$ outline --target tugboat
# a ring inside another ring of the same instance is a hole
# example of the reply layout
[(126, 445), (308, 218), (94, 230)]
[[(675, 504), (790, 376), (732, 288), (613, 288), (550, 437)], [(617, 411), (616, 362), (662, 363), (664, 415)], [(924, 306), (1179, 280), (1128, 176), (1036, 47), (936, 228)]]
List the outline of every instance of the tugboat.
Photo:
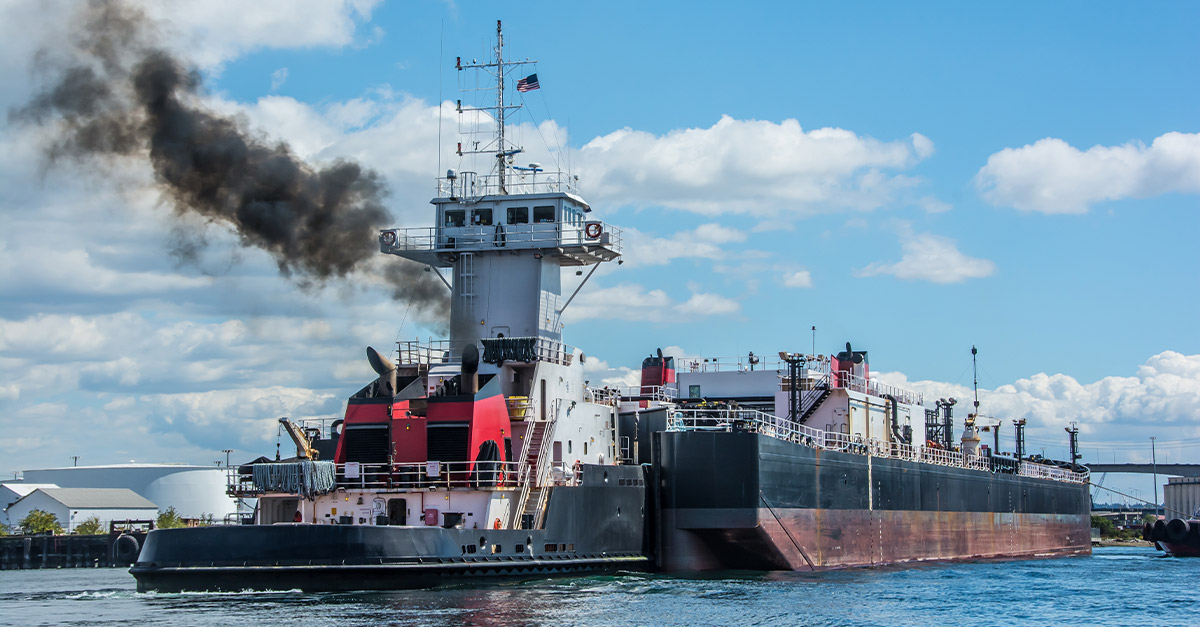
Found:
[[(496, 105), (458, 111), (492, 116), (496, 139), (483, 151), (495, 157), (490, 173), (448, 170), (437, 182), (434, 228), (383, 230), (379, 237), (381, 251), (424, 264), (429, 271), (452, 271), (450, 336), (447, 341), (399, 343), (393, 361), (371, 347), (366, 356), (379, 377), (351, 396), (331, 440), (312, 442), (312, 435), (284, 420), (299, 450), (295, 462), (260, 461), (231, 472), (230, 494), (258, 500), (252, 524), (152, 531), (131, 571), (140, 591), (275, 589), (350, 590), (428, 586), (463, 578), (522, 577), (642, 568), (649, 563), (644, 550), (646, 485), (641, 466), (624, 463), (618, 453), (618, 395), (588, 387), (583, 375), (584, 352), (562, 342), (560, 317), (572, 299), (562, 300), (562, 268), (596, 268), (621, 256), (621, 230), (594, 218), (568, 174), (512, 165), (520, 149), (505, 138), (505, 114), (516, 107), (504, 99), (511, 71), (531, 61), (505, 61), (499, 21), (494, 62), (455, 63), (458, 70), (486, 71), (496, 76)], [(332, 460), (315, 459), (323, 446), (335, 450)]]
[(1194, 515), (1186, 519), (1182, 518), (1175, 518), (1168, 521), (1161, 519), (1143, 525), (1142, 539), (1155, 542), (1156, 547), (1170, 556), (1177, 557), (1200, 557), (1200, 520)]

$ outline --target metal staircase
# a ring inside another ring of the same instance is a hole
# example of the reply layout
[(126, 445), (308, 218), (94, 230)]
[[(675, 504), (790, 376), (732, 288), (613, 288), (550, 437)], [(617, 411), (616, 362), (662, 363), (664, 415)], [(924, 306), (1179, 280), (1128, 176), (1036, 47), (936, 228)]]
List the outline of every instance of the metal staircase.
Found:
[[(552, 446), (558, 411), (558, 403), (556, 399), (554, 411), (549, 412), (550, 419), (545, 421), (532, 421), (525, 446), (526, 453), (520, 479), (521, 489), (516, 505), (513, 509), (509, 528), (540, 528), (549, 492), (552, 455)], [(536, 488), (537, 498), (530, 498)], [(527, 521), (533, 522), (526, 526)]]
[(828, 374), (824, 374), (813, 382), (813, 389), (805, 391), (801, 398), (801, 409), (798, 424), (804, 424), (831, 393), (830, 378)]

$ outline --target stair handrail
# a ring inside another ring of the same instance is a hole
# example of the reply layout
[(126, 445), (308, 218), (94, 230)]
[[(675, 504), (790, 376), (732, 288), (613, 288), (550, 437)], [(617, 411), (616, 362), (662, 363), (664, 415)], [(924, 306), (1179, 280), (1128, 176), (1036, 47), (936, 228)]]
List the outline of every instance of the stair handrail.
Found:
[(803, 392), (800, 401), (800, 408), (797, 410), (800, 417), (799, 422), (803, 423), (811, 412), (823, 399), (829, 392), (831, 388), (830, 381), (830, 373), (824, 372), (813, 380), (811, 389)]
[(531, 469), (530, 465), (522, 462), (518, 482), (521, 487), (517, 500), (511, 513), (508, 528), (513, 529), (518, 529), (520, 524), (520, 518), (523, 512), (531, 490), (531, 484), (530, 479)]
[(554, 408), (550, 414), (550, 418), (546, 423), (538, 455), (537, 464), (536, 482), (540, 489), (538, 499), (534, 513), (533, 528), (540, 528), (549, 490), (552, 455), (548, 454), (548, 447), (552, 447), (559, 412), (561, 408), (561, 399), (555, 399)]

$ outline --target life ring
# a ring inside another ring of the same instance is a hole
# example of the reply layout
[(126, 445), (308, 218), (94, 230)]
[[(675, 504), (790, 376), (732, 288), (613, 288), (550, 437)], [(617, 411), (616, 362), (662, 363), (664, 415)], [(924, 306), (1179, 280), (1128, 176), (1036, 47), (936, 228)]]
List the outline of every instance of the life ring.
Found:
[(600, 237), (602, 230), (602, 226), (600, 222), (589, 222), (585, 227), (585, 234), (590, 239), (595, 239)]
[(497, 530), (498, 530), (502, 528), (502, 524), (500, 519), (498, 518), (494, 519), (494, 524), (493, 528)]

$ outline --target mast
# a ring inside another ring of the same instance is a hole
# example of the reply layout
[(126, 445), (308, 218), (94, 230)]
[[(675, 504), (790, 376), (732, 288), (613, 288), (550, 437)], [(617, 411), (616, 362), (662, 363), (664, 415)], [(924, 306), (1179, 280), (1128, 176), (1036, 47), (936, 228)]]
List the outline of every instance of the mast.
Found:
[(974, 344), (971, 349), (973, 368), (974, 405), (975, 415), (978, 416), (979, 412), (978, 388), (977, 371), (977, 365), (976, 360), (977, 350)]
[(497, 31), (496, 62), (498, 75), (497, 86), (497, 108), (498, 142), (497, 149), (498, 185), (500, 194), (506, 194), (505, 176), (506, 172), (505, 155), (505, 116), (504, 95), (505, 81), (503, 56), (502, 58), (503, 40), (501, 25), (501, 20), (497, 20)]
[(465, 154), (495, 154), (497, 173), (495, 192), (501, 195), (508, 194), (507, 159), (522, 152), (523, 148), (516, 146), (509, 146), (506, 137), (506, 113), (508, 109), (520, 109), (522, 104), (505, 104), (505, 88), (506, 72), (509, 67), (531, 64), (536, 64), (537, 60), (505, 61), (503, 57), (503, 45), (502, 22), (497, 19), (497, 38), (494, 50), (495, 58), (492, 62), (477, 63), (473, 60), (468, 64), (464, 64), (461, 57), (457, 58), (455, 68), (460, 71), (467, 69), (482, 69), (495, 72), (496, 82), (496, 100), (494, 106), (472, 107), (464, 107), (460, 98), (457, 104), (457, 110), (460, 115), (464, 112), (480, 111), (491, 112), (496, 124), (494, 145), (490, 145), (481, 149), (472, 148), (464, 150), (460, 141), (457, 153), (460, 157)]

